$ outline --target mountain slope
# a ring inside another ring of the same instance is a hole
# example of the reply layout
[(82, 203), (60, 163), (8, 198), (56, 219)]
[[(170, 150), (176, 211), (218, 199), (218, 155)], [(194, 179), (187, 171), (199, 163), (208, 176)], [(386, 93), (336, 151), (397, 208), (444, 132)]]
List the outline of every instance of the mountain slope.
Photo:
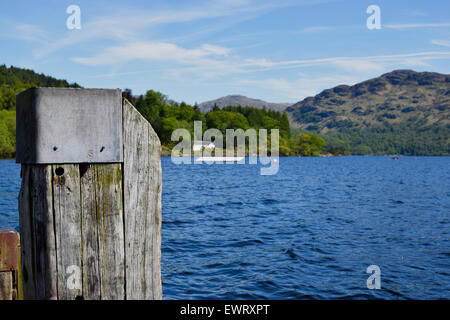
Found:
[(4, 65), (0, 65), (0, 86), (6, 85), (11, 86), (24, 84), (45, 87), (81, 87), (76, 83), (69, 84), (66, 80), (60, 80), (53, 77), (40, 74), (28, 69), (18, 68), (13, 66), (7, 67)]
[(76, 88), (81, 87), (76, 83), (69, 84), (66, 80), (61, 80), (42, 74), (38, 74), (31, 70), (14, 67), (7, 67), (4, 65), (0, 65), (0, 110), (4, 109), (9, 110), (15, 110), (16, 94), (30, 87), (74, 87)]
[(319, 132), (331, 143), (343, 145), (355, 153), (372, 154), (398, 153), (409, 154), (449, 154), (450, 110), (450, 75), (427, 72), (417, 72), (410, 70), (396, 70), (376, 78), (365, 81), (352, 86), (341, 85), (324, 91), (313, 97), (308, 97), (286, 109), (290, 117), (292, 126), (308, 131)]
[(293, 103), (270, 103), (262, 100), (249, 98), (241, 95), (230, 95), (213, 100), (204, 102), (198, 105), (201, 111), (206, 112), (212, 110), (215, 105), (220, 108), (228, 106), (244, 106), (242, 107), (248, 106), (262, 109), (263, 107), (274, 110), (278, 111), (282, 111)]

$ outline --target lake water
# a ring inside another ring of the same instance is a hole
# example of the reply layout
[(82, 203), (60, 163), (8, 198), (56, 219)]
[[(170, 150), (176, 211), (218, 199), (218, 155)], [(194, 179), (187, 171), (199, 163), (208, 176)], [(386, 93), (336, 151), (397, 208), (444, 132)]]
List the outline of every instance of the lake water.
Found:
[[(162, 274), (164, 299), (327, 299), (346, 298), (421, 299), (450, 298), (450, 157), (401, 157), (398, 161), (387, 157), (279, 158), (280, 168), (278, 174), (271, 176), (260, 176), (258, 165), (175, 165), (166, 157), (162, 159), (163, 181)], [(11, 160), (2, 160), (0, 164), (0, 226), (18, 227), (17, 196), (20, 186), (20, 167)], [(379, 265), (381, 272), (381, 290), (369, 290), (365, 284), (369, 275), (365, 272), (369, 265)]]

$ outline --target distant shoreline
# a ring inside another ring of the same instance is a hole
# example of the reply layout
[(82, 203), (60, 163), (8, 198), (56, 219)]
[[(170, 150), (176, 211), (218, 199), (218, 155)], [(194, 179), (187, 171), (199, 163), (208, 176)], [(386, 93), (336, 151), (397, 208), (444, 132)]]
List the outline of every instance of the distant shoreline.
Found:
[[(295, 158), (317, 158), (338, 157), (344, 157), (355, 156), (376, 157), (450, 157), (450, 155), (330, 155), (308, 156), (301, 156), (297, 155), (287, 156), (283, 155), (282, 157), (281, 155), (277, 157), (288, 158), (292, 157)], [(160, 157), (171, 157), (171, 153), (169, 152), (162, 152)], [(15, 158), (0, 158), (0, 160), (15, 160)], [(245, 155), (246, 158), (249, 155)]]
[[(450, 157), (450, 155), (358, 155), (354, 154), (356, 155), (349, 154), (351, 155), (328, 155), (310, 156), (306, 156), (294, 155), (288, 156), (284, 155), (280, 155), (277, 157), (288, 158), (292, 157), (295, 158), (317, 158), (338, 157), (348, 157), (352, 156), (369, 157)], [(171, 157), (171, 155), (169, 152), (168, 154), (164, 153), (165, 154), (161, 154), (161, 157)], [(246, 158), (249, 155), (245, 155)]]

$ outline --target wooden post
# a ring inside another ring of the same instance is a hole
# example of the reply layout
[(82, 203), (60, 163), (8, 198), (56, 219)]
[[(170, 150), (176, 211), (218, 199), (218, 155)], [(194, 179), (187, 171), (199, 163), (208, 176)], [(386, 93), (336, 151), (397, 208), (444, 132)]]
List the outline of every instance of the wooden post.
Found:
[(20, 93), (17, 97), (17, 161), (22, 164), (21, 176), (22, 182), (19, 198), (23, 292), (25, 299), (162, 299), (160, 260), (161, 253), (161, 178), (160, 141), (151, 126), (128, 101), (122, 100), (120, 90), (90, 89), (32, 88)]
[(19, 283), (18, 278), (19, 274), (18, 269), (18, 257), (19, 235), (13, 228), (1, 228), (0, 231), (0, 300), (14, 300), (18, 299), (19, 293)]

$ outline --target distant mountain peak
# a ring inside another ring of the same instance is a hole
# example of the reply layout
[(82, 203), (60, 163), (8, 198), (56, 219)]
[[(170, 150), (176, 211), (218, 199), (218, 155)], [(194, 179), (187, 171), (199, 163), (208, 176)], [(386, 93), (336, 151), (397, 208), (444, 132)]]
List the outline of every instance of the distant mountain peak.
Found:
[(284, 111), (284, 109), (293, 103), (272, 103), (268, 102), (258, 99), (249, 98), (245, 96), (237, 94), (232, 94), (217, 99), (204, 102), (198, 105), (201, 111), (206, 112), (212, 110), (215, 105), (220, 108), (228, 106), (248, 106), (256, 108), (261, 108), (265, 107), (268, 109), (279, 111)]

